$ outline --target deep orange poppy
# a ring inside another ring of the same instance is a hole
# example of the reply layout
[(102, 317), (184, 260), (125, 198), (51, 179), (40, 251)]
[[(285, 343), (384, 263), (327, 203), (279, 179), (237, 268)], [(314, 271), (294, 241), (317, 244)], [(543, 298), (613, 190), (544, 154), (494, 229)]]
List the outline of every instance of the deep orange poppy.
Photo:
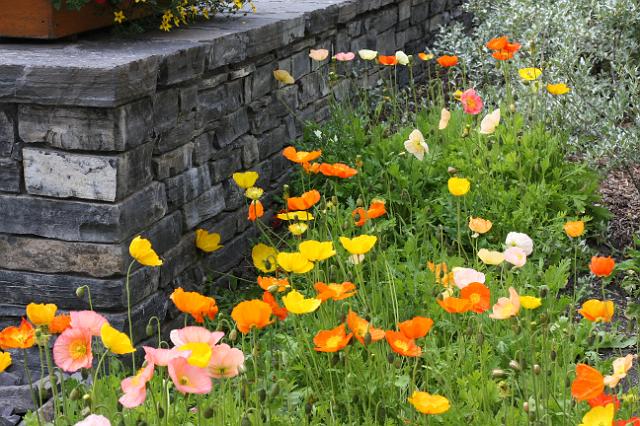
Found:
[(306, 163), (302, 163), (303, 169), (305, 172), (315, 174), (319, 173), (321, 165), (321, 163), (315, 163), (304, 162)]
[(243, 301), (234, 307), (231, 315), (237, 325), (238, 330), (242, 333), (245, 334), (249, 332), (251, 328), (256, 328), (260, 329), (265, 327), (272, 323), (271, 317), (273, 310), (269, 304), (261, 300), (253, 299), (254, 300)]
[(292, 197), (288, 198), (287, 203), (289, 211), (297, 211), (306, 210), (310, 208), (314, 205), (319, 201), (321, 197), (319, 192), (315, 189), (304, 193), (299, 197)]
[(509, 60), (513, 58), (514, 54), (513, 52), (509, 52), (505, 50), (500, 50), (492, 53), (492, 57), (496, 59), (497, 60), (504, 61)]
[(620, 402), (616, 395), (607, 394), (603, 393), (596, 398), (590, 399), (587, 401), (591, 408), (592, 407), (600, 406), (604, 407), (609, 404), (613, 403), (616, 410), (620, 409)]
[(438, 64), (443, 67), (451, 67), (457, 65), (459, 61), (458, 57), (454, 55), (453, 56), (449, 55), (444, 55), (437, 58), (437, 60)]
[(330, 177), (337, 177), (345, 179), (353, 176), (358, 173), (356, 169), (350, 167), (345, 164), (341, 163), (337, 163), (331, 164), (327, 163), (323, 163), (318, 166), (318, 171), (325, 176)]
[(197, 323), (204, 323), (204, 317), (208, 317), (209, 319), (213, 320), (218, 312), (218, 308), (215, 299), (208, 297), (196, 292), (185, 292), (180, 286), (172, 293), (170, 297), (177, 309), (184, 313), (190, 314)]
[(356, 285), (350, 282), (344, 282), (340, 284), (335, 283), (327, 284), (320, 282), (314, 283), (314, 287), (318, 293), (317, 298), (324, 302), (330, 299), (335, 301), (345, 299), (350, 297), (356, 294)]
[(313, 340), (316, 347), (313, 349), (319, 352), (336, 352), (347, 346), (353, 335), (353, 333), (346, 334), (345, 324), (342, 324), (335, 328), (330, 330), (322, 330), (317, 333)]
[(249, 221), (254, 221), (258, 218), (262, 217), (264, 214), (264, 208), (262, 203), (258, 200), (252, 200), (249, 206), (248, 217)]
[(52, 321), (49, 325), (49, 329), (50, 333), (55, 334), (60, 334), (71, 326), (71, 319), (70, 315), (56, 315)]
[(613, 271), (615, 267), (615, 262), (610, 256), (608, 257), (593, 256), (589, 265), (590, 271), (595, 275), (599, 277), (608, 277)]
[(488, 42), (486, 43), (486, 47), (491, 50), (503, 50), (506, 46), (508, 43), (508, 37), (504, 36), (500, 36), (492, 39)]
[(506, 44), (506, 46), (502, 49), (507, 52), (514, 53), (518, 51), (521, 47), (521, 44), (517, 42), (510, 42)]
[(469, 310), (478, 313), (484, 312), (490, 308), (490, 289), (481, 283), (471, 283), (462, 289), (460, 293), (461, 298), (469, 300), (470, 306)]
[(278, 292), (284, 292), (290, 285), (287, 278), (280, 279), (273, 277), (268, 277), (260, 276), (256, 279), (258, 284), (263, 290), (268, 291), (271, 287), (277, 286)]
[(398, 324), (401, 333), (403, 333), (407, 338), (412, 339), (416, 339), (424, 337), (429, 332), (433, 325), (433, 319), (419, 316), (415, 316), (414, 318), (405, 321)]
[(32, 324), (28, 322), (25, 318), (22, 318), (21, 323), (19, 327), (13, 326), (6, 327), (5, 329), (0, 332), (0, 349), (6, 350), (7, 349), (27, 349), (31, 347), (35, 344), (35, 330)]
[(407, 337), (401, 332), (399, 332), (388, 330), (385, 334), (386, 339), (393, 351), (401, 355), (409, 357), (416, 357), (420, 356), (422, 351), (420, 347), (416, 345), (414, 340)]
[(452, 297), (447, 298), (442, 300), (438, 299), (436, 301), (443, 309), (449, 313), (463, 313), (468, 312), (471, 308), (472, 303), (468, 299)]
[(350, 310), (347, 316), (347, 325), (354, 334), (354, 336), (361, 344), (365, 344), (364, 338), (368, 332), (372, 342), (382, 340), (385, 336), (385, 332), (381, 329), (377, 329), (371, 326), (369, 322), (364, 319), (360, 317), (354, 312)]
[(272, 308), (272, 312), (278, 319), (282, 321), (286, 319), (288, 315), (288, 312), (286, 308), (280, 306), (275, 298), (271, 292), (265, 291), (263, 294), (262, 300), (266, 303)]
[(379, 55), (378, 58), (379, 63), (386, 66), (393, 66), (397, 65), (398, 61), (398, 60), (395, 55), (389, 55), (387, 56), (383, 55)]
[(368, 219), (367, 211), (363, 208), (361, 207), (357, 207), (359, 208), (354, 209), (352, 213), (352, 216), (355, 222), (356, 226), (360, 227), (364, 226)]
[(308, 163), (316, 159), (321, 156), (322, 152), (320, 150), (307, 152), (305, 151), (297, 151), (295, 147), (289, 146), (283, 150), (283, 155), (291, 161), (299, 164)]
[(571, 385), (571, 393), (574, 398), (579, 401), (587, 401), (598, 397), (604, 392), (604, 377), (597, 369), (585, 364), (580, 363), (576, 365), (576, 373), (577, 375)]

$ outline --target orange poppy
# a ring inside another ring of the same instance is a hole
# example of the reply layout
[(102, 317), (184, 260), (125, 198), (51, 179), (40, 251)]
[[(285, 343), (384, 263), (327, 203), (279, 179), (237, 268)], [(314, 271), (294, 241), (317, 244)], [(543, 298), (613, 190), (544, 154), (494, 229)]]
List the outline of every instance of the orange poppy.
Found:
[(615, 308), (613, 301), (602, 301), (595, 299), (591, 299), (584, 302), (581, 308), (578, 312), (586, 319), (592, 322), (610, 322), (613, 317)]
[(287, 278), (280, 279), (273, 277), (266, 277), (260, 276), (256, 279), (258, 284), (264, 291), (269, 291), (272, 287), (277, 286), (277, 292), (284, 292), (290, 285)]
[(594, 398), (587, 401), (591, 408), (592, 407), (600, 406), (604, 407), (609, 404), (614, 404), (615, 409), (618, 410), (620, 407), (620, 402), (616, 395), (607, 394), (603, 393), (598, 396)]
[(264, 214), (264, 208), (262, 204), (259, 200), (254, 200), (249, 204), (248, 218), (250, 221), (254, 221), (258, 218), (262, 217)]
[(283, 321), (287, 318), (288, 312), (286, 308), (280, 306), (277, 302), (276, 298), (269, 291), (265, 291), (263, 294), (262, 300), (271, 306), (273, 314), (280, 320)]
[(504, 50), (500, 50), (492, 53), (492, 57), (496, 59), (497, 60), (504, 61), (512, 59), (515, 53)]
[(364, 208), (357, 208), (352, 212), (352, 216), (355, 221), (355, 225), (361, 227), (370, 219), (376, 218), (381, 216), (387, 213), (384, 201), (374, 200), (370, 205), (368, 210), (364, 210)]
[(469, 300), (470, 304), (469, 310), (478, 313), (486, 312), (490, 307), (490, 289), (481, 283), (471, 283), (462, 289), (460, 293), (461, 298)]
[(5, 329), (0, 332), (0, 349), (6, 350), (7, 349), (27, 349), (31, 347), (35, 344), (35, 330), (32, 324), (23, 318), (19, 327), (13, 326), (6, 327)]
[(314, 163), (304, 162), (306, 163), (302, 163), (303, 169), (305, 172), (310, 173), (316, 174), (320, 172), (321, 163)]
[(518, 51), (521, 47), (521, 44), (517, 42), (508, 42), (504, 48), (502, 49), (505, 51), (510, 53), (514, 53)]
[(437, 299), (436, 301), (446, 312), (451, 313), (463, 313), (467, 312), (471, 309), (472, 303), (469, 299), (459, 298), (453, 297), (449, 297), (443, 300)]
[(389, 330), (385, 334), (386, 339), (393, 351), (401, 355), (409, 357), (417, 357), (421, 355), (422, 351), (420, 347), (416, 345), (414, 340), (405, 336), (402, 332), (398, 332)]
[(340, 284), (334, 283), (326, 284), (322, 282), (318, 282), (314, 284), (314, 287), (318, 293), (317, 298), (324, 302), (329, 299), (331, 299), (335, 301), (345, 299), (355, 295), (357, 291), (356, 290), (356, 285), (350, 282), (344, 282)]
[(248, 333), (253, 328), (261, 329), (272, 323), (271, 316), (273, 312), (272, 307), (267, 303), (261, 300), (255, 299), (252, 300), (244, 301), (235, 306), (231, 315), (237, 325), (239, 331), (244, 334)]
[(587, 401), (598, 397), (604, 392), (604, 377), (597, 369), (585, 364), (580, 363), (576, 365), (576, 373), (577, 375), (571, 385), (571, 393), (574, 398), (579, 401)]
[(180, 286), (172, 293), (170, 297), (177, 309), (184, 313), (190, 314), (196, 322), (203, 323), (205, 316), (212, 320), (214, 319), (219, 310), (214, 299), (212, 297), (208, 297), (196, 292), (185, 292)]
[(433, 325), (433, 319), (419, 316), (415, 316), (414, 318), (405, 321), (398, 324), (401, 333), (403, 333), (407, 338), (412, 339), (416, 339), (424, 337), (429, 332)]
[(318, 171), (325, 176), (330, 177), (349, 178), (357, 174), (357, 170), (350, 167), (342, 163), (328, 164), (330, 163), (323, 163), (318, 166)]
[(367, 212), (364, 208), (360, 207), (357, 208), (352, 211), (352, 216), (355, 221), (355, 225), (359, 227), (360, 227), (364, 226), (368, 219)]
[(353, 333), (346, 334), (345, 324), (342, 324), (335, 328), (330, 330), (320, 330), (313, 339), (315, 346), (314, 350), (321, 352), (336, 352), (347, 346), (353, 335)]
[(320, 193), (316, 190), (312, 190), (302, 194), (300, 197), (292, 197), (288, 198), (287, 203), (289, 211), (295, 211), (306, 210), (310, 208), (318, 202), (321, 198)]
[(385, 332), (381, 329), (377, 329), (371, 326), (369, 322), (364, 319), (360, 317), (354, 312), (350, 310), (347, 316), (347, 325), (354, 334), (354, 336), (360, 343), (365, 344), (364, 337), (369, 334), (372, 342), (382, 340), (385, 336)]
[(506, 46), (508, 43), (508, 37), (504, 36), (500, 36), (492, 39), (488, 42), (486, 43), (486, 47), (491, 50), (503, 50)]
[(55, 334), (60, 334), (71, 326), (71, 319), (70, 315), (56, 315), (53, 319), (49, 325), (49, 329), (50, 333)]
[(395, 55), (383, 56), (385, 55), (379, 55), (378, 58), (379, 63), (386, 66), (393, 66), (397, 65), (398, 61), (398, 60)]
[(610, 256), (608, 257), (593, 256), (589, 265), (591, 272), (595, 275), (599, 277), (608, 277), (612, 273), (615, 266), (615, 262)]
[(448, 55), (444, 55), (437, 58), (437, 60), (438, 64), (443, 67), (451, 67), (457, 65), (459, 61), (458, 57), (454, 55), (452, 56)]
[(438, 264), (434, 264), (433, 262), (429, 261), (427, 265), (430, 271), (434, 273), (435, 277), (436, 283), (441, 284), (445, 287), (450, 287), (453, 281), (453, 273), (448, 271), (448, 267), (446, 263), (443, 262)]
[(304, 151), (297, 151), (295, 147), (289, 146), (283, 150), (283, 155), (291, 161), (299, 164), (308, 163), (316, 159), (321, 156), (322, 152), (320, 150), (308, 152)]

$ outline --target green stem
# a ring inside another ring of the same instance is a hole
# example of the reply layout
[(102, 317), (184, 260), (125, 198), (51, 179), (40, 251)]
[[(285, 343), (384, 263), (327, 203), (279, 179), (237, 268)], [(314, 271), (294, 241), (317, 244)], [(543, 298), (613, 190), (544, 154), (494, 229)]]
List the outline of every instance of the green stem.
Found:
[[(136, 261), (134, 259), (130, 264), (127, 271), (126, 280), (126, 285), (127, 307), (127, 314), (129, 330), (129, 337), (133, 345), (135, 341), (133, 334), (133, 329), (131, 313), (130, 287), (130, 279), (131, 271)], [(136, 370), (135, 355), (135, 351), (131, 354), (132, 358), (132, 371), (134, 374)]]
[(30, 371), (28, 367), (27, 354), (26, 349), (23, 349), (23, 358), (24, 362), (23, 365), (27, 379), (29, 384), (30, 390), (32, 397), (32, 401), (34, 405), (34, 409), (36, 412), (36, 416), (38, 425), (42, 425), (40, 416), (37, 412), (38, 406), (38, 399), (36, 396)]
[(103, 354), (102, 354), (96, 367), (95, 372), (93, 378), (91, 394), (91, 404), (93, 405), (95, 402), (95, 390), (96, 388), (98, 375), (101, 367), (108, 352), (106, 349)]

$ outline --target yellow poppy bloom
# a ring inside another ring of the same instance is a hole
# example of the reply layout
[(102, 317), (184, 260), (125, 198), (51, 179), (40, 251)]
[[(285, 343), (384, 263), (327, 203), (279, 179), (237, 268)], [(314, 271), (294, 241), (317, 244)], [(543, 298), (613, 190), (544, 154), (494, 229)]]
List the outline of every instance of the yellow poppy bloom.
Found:
[(29, 303), (26, 308), (26, 313), (28, 318), (34, 325), (39, 326), (48, 326), (51, 322), (55, 316), (58, 307), (54, 304), (43, 304)]
[(489, 231), (492, 227), (492, 222), (488, 220), (479, 217), (475, 218), (471, 216), (468, 225), (471, 230), (479, 234), (483, 234)]
[(0, 352), (0, 373), (4, 372), (12, 363), (11, 353), (7, 352)]
[(546, 85), (546, 87), (547, 91), (551, 94), (556, 96), (559, 95), (563, 95), (570, 92), (571, 89), (564, 83), (550, 84), (550, 83)]
[(469, 180), (465, 178), (451, 177), (448, 181), (448, 189), (451, 194), (455, 196), (463, 196), (469, 192), (471, 184)]
[(530, 81), (534, 81), (538, 79), (541, 75), (542, 74), (542, 70), (538, 68), (532, 67), (528, 67), (530, 68), (523, 68), (518, 70), (518, 72), (520, 76), (523, 80)]
[(265, 191), (261, 188), (252, 186), (252, 187), (246, 189), (245, 194), (246, 197), (252, 200), (257, 200), (261, 198), (264, 192)]
[(257, 181), (259, 177), (258, 173), (254, 171), (248, 171), (246, 172), (237, 172), (232, 175), (233, 179), (240, 188), (246, 189), (254, 186)]
[(288, 221), (288, 220), (309, 221), (314, 219), (314, 216), (310, 213), (306, 211), (293, 211), (291, 212), (281, 213), (277, 215), (277, 219)]
[(590, 409), (584, 416), (579, 426), (598, 426), (609, 425), (613, 424), (615, 409), (614, 404), (610, 403), (605, 406), (596, 406)]
[(195, 233), (196, 235), (196, 246), (201, 250), (208, 253), (213, 252), (223, 247), (220, 243), (221, 238), (220, 234), (216, 233), (210, 233), (203, 229), (197, 229)]
[(179, 347), (179, 350), (184, 351), (190, 351), (190, 354), (186, 361), (191, 365), (202, 368), (206, 368), (208, 365), (212, 355), (212, 350), (210, 345), (206, 343), (200, 342), (192, 342), (183, 345)]
[(288, 272), (296, 273), (301, 274), (306, 273), (310, 271), (314, 268), (314, 264), (299, 252), (288, 253), (286, 252), (282, 252), (277, 254), (277, 261), (278, 265)]
[(299, 250), (302, 255), (310, 261), (320, 261), (325, 260), (335, 255), (337, 253), (334, 249), (332, 241), (322, 242), (317, 241), (313, 240), (307, 240), (299, 244)]
[(295, 80), (291, 74), (287, 71), (278, 69), (278, 70), (273, 71), (273, 76), (274, 74), (275, 79), (284, 84), (290, 85), (295, 83)]
[(501, 264), (504, 260), (504, 254), (501, 252), (488, 250), (483, 248), (478, 251), (478, 256), (483, 263), (490, 265), (497, 265)]
[(302, 235), (308, 229), (308, 225), (304, 223), (300, 222), (292, 224), (288, 226), (288, 228), (291, 233), (296, 236)]
[(312, 312), (316, 310), (321, 304), (321, 300), (316, 298), (305, 298), (303, 294), (295, 290), (292, 290), (286, 295), (282, 297), (282, 301), (288, 311), (294, 314), (304, 314)]
[(536, 297), (532, 296), (528, 296), (524, 295), (526, 296), (520, 296), (520, 302), (521, 306), (525, 309), (532, 310), (537, 308), (541, 306), (541, 298)]
[(272, 272), (277, 269), (277, 260), (276, 258), (278, 253), (276, 249), (261, 243), (260, 243), (253, 247), (252, 252), (252, 259), (255, 267), (259, 270), (265, 273)]
[(375, 244), (377, 240), (376, 236), (365, 235), (361, 235), (354, 238), (340, 237), (340, 241), (344, 248), (350, 253), (354, 255), (361, 255), (365, 254), (371, 250)]
[(130, 244), (129, 249), (129, 253), (136, 261), (145, 266), (161, 266), (163, 262), (158, 256), (156, 252), (153, 249), (150, 241), (141, 237), (142, 236), (136, 236)]
[(111, 326), (107, 323), (106, 323), (101, 327), (100, 334), (104, 347), (113, 353), (119, 355), (135, 352), (135, 349), (132, 344), (130, 338), (126, 334), (119, 331)]
[(414, 406), (416, 410), (424, 414), (440, 414), (449, 410), (450, 404), (447, 398), (439, 395), (433, 395), (426, 392), (418, 391), (414, 391), (412, 395), (407, 400)]
[(585, 225), (584, 221), (577, 220), (579, 221), (569, 221), (564, 224), (563, 228), (566, 234), (571, 238), (575, 238), (579, 237), (584, 233), (585, 229)]

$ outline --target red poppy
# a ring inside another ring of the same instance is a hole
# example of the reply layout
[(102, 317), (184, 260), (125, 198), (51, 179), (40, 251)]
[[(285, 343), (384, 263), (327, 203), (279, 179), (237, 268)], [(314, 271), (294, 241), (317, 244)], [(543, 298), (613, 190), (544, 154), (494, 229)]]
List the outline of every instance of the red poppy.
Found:
[(598, 397), (591, 399), (587, 401), (592, 408), (597, 406), (601, 406), (603, 407), (609, 404), (613, 403), (617, 411), (620, 407), (620, 402), (616, 395), (607, 394), (602, 392)]
[(504, 36), (500, 36), (492, 39), (488, 42), (487, 41), (486, 47), (491, 50), (503, 50), (506, 46), (508, 43), (508, 37)]
[(385, 55), (379, 55), (378, 58), (379, 63), (383, 65), (389, 66), (393, 66), (397, 65), (398, 61), (398, 60), (395, 55), (383, 56)]
[(286, 308), (280, 306), (277, 302), (275, 298), (271, 292), (265, 291), (262, 298), (265, 303), (269, 304), (272, 310), (272, 313), (282, 321), (286, 319), (288, 315), (288, 312)]
[(481, 283), (471, 283), (462, 289), (460, 293), (462, 298), (470, 301), (470, 310), (477, 313), (481, 313), (484, 312), (490, 308), (490, 289)]
[(640, 417), (635, 417), (635, 416), (625, 420), (616, 420), (614, 424), (616, 426), (640, 426)]
[(454, 66), (458, 64), (459, 60), (457, 56), (443, 55), (437, 59), (438, 64), (442, 66), (443, 67), (450, 67)]

